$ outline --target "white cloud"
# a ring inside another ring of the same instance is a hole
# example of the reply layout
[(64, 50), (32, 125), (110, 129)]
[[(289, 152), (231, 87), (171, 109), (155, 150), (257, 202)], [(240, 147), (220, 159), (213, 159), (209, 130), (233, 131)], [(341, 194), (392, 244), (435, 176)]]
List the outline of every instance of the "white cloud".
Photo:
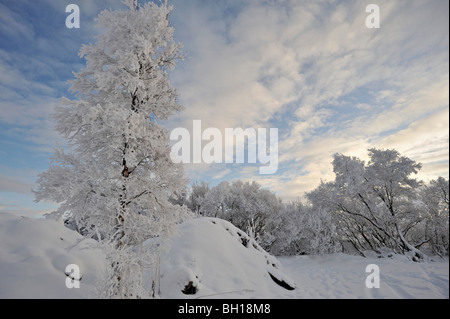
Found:
[(216, 175), (212, 178), (216, 180), (221, 179), (228, 175), (231, 171), (231, 169), (225, 169), (221, 171), (220, 170), (217, 174), (216, 172)]
[(8, 177), (3, 175), (4, 174), (0, 174), (0, 192), (10, 192), (26, 194), (30, 194), (31, 192), (32, 185), (27, 183), (22, 182), (18, 180), (15, 178)]
[(24, 38), (25, 41), (28, 41), (34, 37), (34, 33), (32, 25), (27, 21), (23, 19), (20, 13), (15, 12), (11, 10), (6, 6), (0, 3), (0, 30), (6, 33), (11, 36), (19, 38)]
[(402, 154), (411, 158), (423, 164), (422, 170), (418, 176), (426, 180), (435, 178), (438, 176), (448, 176), (449, 140), (449, 109), (447, 107), (429, 116), (423, 118), (413, 123), (406, 128), (395, 133), (385, 138), (376, 145), (381, 148), (394, 148)]
[[(323, 179), (333, 179), (331, 163), (332, 155), (338, 152), (367, 159), (367, 149), (376, 145), (398, 148), (415, 159), (423, 159), (431, 171), (445, 170), (440, 160), (449, 153), (441, 150), (448, 148), (448, 131), (444, 127), (435, 126), (433, 131), (440, 136), (425, 134), (419, 135), (435, 119), (439, 118), (444, 107), (448, 110), (448, 33), (444, 30), (448, 23), (447, 3), (439, 0), (431, 5), (418, 1), (401, 2), (381, 1), (381, 28), (376, 30), (365, 28), (365, 3), (358, 1), (339, 3), (296, 1), (285, 1), (275, 4), (254, 1), (249, 3), (225, 24), (223, 20), (213, 20), (208, 6), (199, 9), (191, 7), (176, 19), (183, 27), (182, 33), (187, 51), (193, 54), (173, 76), (186, 110), (177, 117), (176, 124), (189, 123), (193, 118), (202, 120), (202, 124), (220, 128), (265, 125), (276, 118), (283, 131), (280, 137), (280, 165), (277, 175), (269, 177), (258, 177), (240, 168), (242, 178), (253, 177), (285, 198), (293, 199), (314, 187)], [(415, 154), (402, 146), (416, 145)], [(427, 156), (430, 145), (434, 145), (431, 153)]]

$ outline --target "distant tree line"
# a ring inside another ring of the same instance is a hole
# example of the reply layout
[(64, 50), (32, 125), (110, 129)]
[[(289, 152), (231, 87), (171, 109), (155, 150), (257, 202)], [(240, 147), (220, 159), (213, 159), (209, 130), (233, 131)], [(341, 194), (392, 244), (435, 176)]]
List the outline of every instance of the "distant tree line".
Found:
[(317, 188), (306, 194), (306, 199), (285, 203), (271, 191), (263, 188), (257, 182), (244, 182), (240, 180), (230, 182), (224, 181), (213, 187), (203, 181), (194, 182), (189, 191), (171, 197), (172, 202), (186, 207), (199, 216), (208, 216), (221, 218), (229, 221), (252, 236), (263, 248), (276, 255), (322, 254), (341, 251), (358, 253), (365, 256), (369, 250), (379, 254), (390, 253), (402, 253), (417, 261), (422, 260), (426, 254), (449, 256), (449, 180), (441, 177), (427, 184), (412, 177), (421, 169), (421, 165), (393, 150), (369, 149), (368, 154), (370, 159), (367, 163), (355, 157), (335, 154), (332, 162), (335, 179), (330, 182), (322, 181)]

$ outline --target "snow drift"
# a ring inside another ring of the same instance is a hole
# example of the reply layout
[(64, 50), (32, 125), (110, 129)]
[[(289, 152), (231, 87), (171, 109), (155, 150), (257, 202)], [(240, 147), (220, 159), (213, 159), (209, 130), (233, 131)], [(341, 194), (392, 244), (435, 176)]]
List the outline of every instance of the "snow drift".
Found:
[(282, 291), (287, 291), (295, 289), (295, 283), (284, 273), (281, 265), (277, 259), (263, 250), (259, 245), (244, 232), (228, 222), (221, 219), (204, 217), (185, 222), (179, 226), (179, 236), (172, 239), (170, 250), (161, 256), (161, 291), (162, 297), (169, 298), (234, 298), (238, 297), (247, 298), (273, 298)]
[[(104, 268), (104, 257), (101, 251), (93, 247), (94, 240), (84, 238), (79, 234), (65, 227), (60, 223), (53, 220), (28, 218), (0, 212), (0, 298), (89, 298), (93, 292), (97, 281)], [(70, 264), (79, 265), (81, 278), (80, 283), (80, 289), (66, 287), (66, 267)]]

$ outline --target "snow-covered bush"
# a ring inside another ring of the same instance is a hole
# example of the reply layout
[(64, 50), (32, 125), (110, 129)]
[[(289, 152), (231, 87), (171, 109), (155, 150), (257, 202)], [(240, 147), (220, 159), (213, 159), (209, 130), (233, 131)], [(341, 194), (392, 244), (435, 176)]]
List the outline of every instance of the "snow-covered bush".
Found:
[(313, 209), (312, 207), (303, 205), (300, 201), (284, 204), (278, 215), (270, 218), (267, 224), (265, 235), (263, 238), (263, 246), (268, 247), (270, 252), (276, 255), (302, 255), (304, 254), (311, 255), (332, 253), (340, 250), (340, 244), (335, 238), (335, 227), (330, 214), (322, 209)]
[(444, 179), (443, 177), (440, 177), (436, 180), (431, 180), (430, 185), (424, 186), (420, 193), (422, 202), (424, 206), (424, 215), (425, 219), (424, 226), (424, 235), (426, 244), (430, 249), (432, 253), (441, 256), (449, 256), (449, 181)]
[(250, 236), (260, 242), (265, 232), (267, 220), (272, 216), (276, 215), (281, 207), (281, 202), (273, 192), (262, 188), (257, 182), (243, 182), (239, 180), (231, 183), (224, 181), (208, 190), (203, 184), (194, 190), (207, 190), (199, 196), (197, 191), (195, 199), (197, 209), (202, 216), (217, 217), (229, 221), (235, 226), (248, 232)]
[(198, 215), (200, 214), (201, 202), (205, 196), (210, 190), (209, 184), (204, 181), (196, 181), (191, 185), (191, 189), (187, 202), (187, 207), (193, 212)]

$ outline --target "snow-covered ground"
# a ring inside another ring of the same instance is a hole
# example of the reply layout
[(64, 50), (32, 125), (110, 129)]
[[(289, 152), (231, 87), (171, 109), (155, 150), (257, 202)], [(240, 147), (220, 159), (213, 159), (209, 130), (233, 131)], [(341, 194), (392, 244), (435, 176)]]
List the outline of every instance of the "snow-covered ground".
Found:
[[(92, 248), (93, 240), (86, 240), (79, 234), (66, 228), (63, 224), (52, 220), (21, 217), (5, 213), (0, 213), (0, 298), (88, 298), (96, 285), (97, 278), (104, 266), (104, 257), (101, 251)], [(66, 287), (66, 267), (70, 264), (76, 264), (80, 267), (82, 279), (80, 289)]]
[[(390, 258), (366, 258), (341, 254), (318, 256), (302, 256), (274, 258), (249, 241), (247, 235), (230, 224), (221, 220), (203, 218), (186, 222), (180, 226), (180, 235), (172, 240), (171, 250), (161, 256), (161, 297), (166, 298), (349, 298), (449, 298), (449, 259), (417, 263), (412, 262), (401, 256)], [(90, 298), (104, 265), (104, 256), (100, 250), (92, 248), (93, 241), (87, 240), (55, 221), (25, 218), (0, 212), (0, 298)], [(80, 266), (82, 278), (79, 289), (66, 287), (65, 267), (69, 264), (76, 264)], [(367, 288), (365, 282), (370, 273), (365, 273), (368, 264), (376, 264), (380, 271), (380, 288)], [(198, 290), (195, 295), (185, 295), (180, 291), (191, 280)], [(269, 273), (279, 280), (296, 286), (295, 290), (287, 290), (274, 282)]]
[[(305, 256), (283, 257), (278, 258), (288, 273), (300, 287), (295, 292), (294, 298), (312, 298), (316, 299), (345, 298), (386, 298), (390, 299), (405, 298), (433, 299), (440, 298), (449, 298), (449, 264), (448, 260), (437, 259), (433, 262), (416, 263), (406, 259), (406, 257), (397, 255), (392, 258), (365, 258), (358, 256), (352, 256), (344, 254), (333, 254), (321, 256)], [(366, 272), (366, 267), (369, 263), (379, 266), (380, 288), (367, 288), (365, 283), (367, 276), (372, 275), (372, 271)]]

